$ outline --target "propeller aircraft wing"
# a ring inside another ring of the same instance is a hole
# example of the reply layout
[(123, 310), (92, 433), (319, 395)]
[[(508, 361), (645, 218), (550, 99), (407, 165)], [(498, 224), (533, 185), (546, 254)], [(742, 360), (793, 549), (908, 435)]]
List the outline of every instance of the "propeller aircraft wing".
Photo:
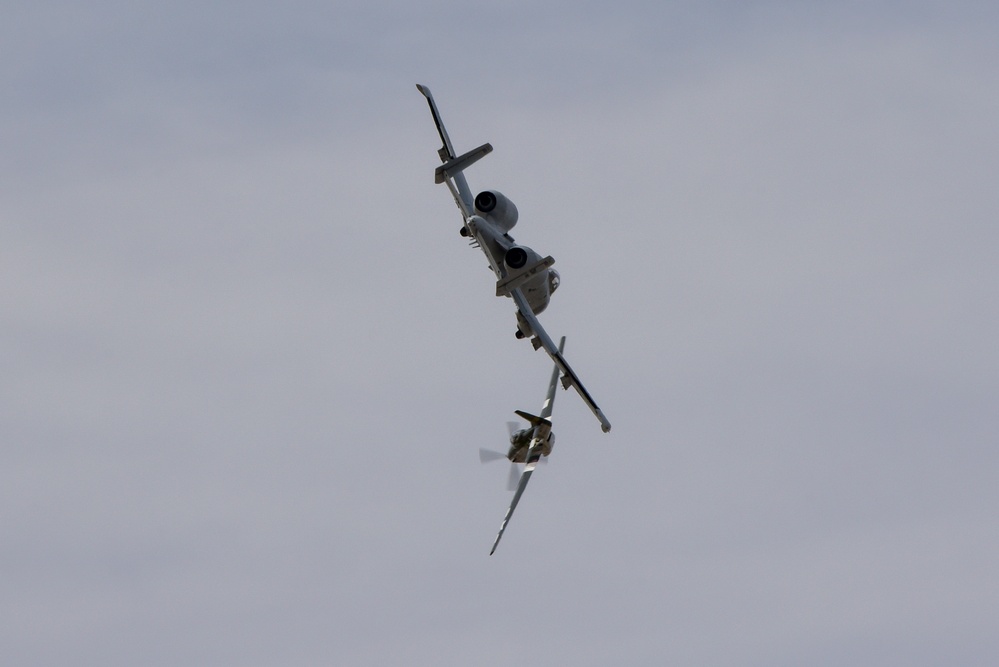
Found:
[[(537, 460), (527, 464), (521, 476), (510, 506), (503, 519), (501, 526), (490, 551), (490, 555), (493, 555), (511, 517), (526, 487), (533, 472), (537, 465)], [(532, 452), (529, 449), (529, 456)]]

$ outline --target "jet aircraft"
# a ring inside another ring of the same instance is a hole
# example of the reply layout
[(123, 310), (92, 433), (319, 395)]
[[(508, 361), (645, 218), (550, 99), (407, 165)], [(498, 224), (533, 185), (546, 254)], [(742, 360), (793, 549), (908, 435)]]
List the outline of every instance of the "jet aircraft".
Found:
[(518, 219), (518, 211), (514, 203), (495, 190), (485, 190), (473, 197), (464, 175), (463, 170), (492, 151), (492, 146), (487, 143), (459, 156), (455, 153), (430, 90), (425, 86), (417, 84), (417, 88), (426, 98), (443, 145), (438, 151), (442, 164), (435, 169), (435, 183), (447, 185), (463, 217), (460, 234), (470, 240), (470, 245), (481, 248), (497, 278), (496, 295), (511, 297), (517, 306), (517, 338), (530, 338), (535, 350), (543, 346), (562, 375), (561, 382), (564, 388), (573, 387), (597, 418), (604, 432), (610, 431), (611, 425), (536, 317), (547, 307), (551, 296), (559, 285), (559, 274), (551, 268), (555, 260), (550, 256), (542, 257), (531, 248), (515, 242), (510, 233)]
[[(560, 370), (557, 363), (553, 369), (546, 397), (540, 414), (536, 416), (520, 410), (514, 411), (517, 415), (529, 422), (529, 427), (515, 431), (516, 423), (510, 421), (511, 427), (510, 446), (507, 455), (480, 448), (480, 459), (484, 462), (502, 458), (506, 458), (511, 461), (511, 481), (515, 481), (516, 463), (525, 464), (515, 488), (515, 493), (493, 544), (490, 555), (494, 553), (510, 519), (523, 493), (532, 474), (539, 462), (550, 455), (555, 441), (551, 418)], [(559, 354), (564, 350), (565, 338), (563, 335), (558, 348)]]

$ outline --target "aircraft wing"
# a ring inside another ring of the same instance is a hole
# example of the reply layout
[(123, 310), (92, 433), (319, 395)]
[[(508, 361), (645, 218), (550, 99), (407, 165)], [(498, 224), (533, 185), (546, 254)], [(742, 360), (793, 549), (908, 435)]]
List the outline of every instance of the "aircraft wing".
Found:
[[(505, 515), (489, 555), (494, 553), (509, 521), (524, 491), (533, 472), (537, 465), (538, 461), (528, 462), (521, 476), (510, 506)], [(527, 460), (530, 461), (530, 456), (534, 447), (528, 451)]]
[(455, 155), (452, 143), (447, 133), (433, 97), (429, 88), (420, 84), (416, 84), (418, 89), (428, 101), (434, 121), (443, 144), (442, 148), (438, 152), (443, 164), (435, 173), (435, 179), (438, 183), (446, 182), (464, 218), (468, 218), (474, 209), (473, 196), (461, 169), (491, 151), (492, 147), (486, 144), (465, 155), (459, 157)]
[(597, 418), (601, 425), (603, 432), (610, 432), (611, 425), (570, 366), (541, 325), (520, 288), (515, 288), (509, 292), (523, 317), (530, 325), (536, 338), (555, 363), (556, 367), (563, 373), (562, 382), (564, 388), (574, 387), (581, 397)]
[[(554, 366), (551, 377), (546, 398), (544, 402), (540, 416), (543, 419), (548, 419), (552, 416), (553, 404), (555, 398), (560, 370), (557, 364)], [(558, 349), (559, 354), (563, 353), (566, 338), (562, 335)]]

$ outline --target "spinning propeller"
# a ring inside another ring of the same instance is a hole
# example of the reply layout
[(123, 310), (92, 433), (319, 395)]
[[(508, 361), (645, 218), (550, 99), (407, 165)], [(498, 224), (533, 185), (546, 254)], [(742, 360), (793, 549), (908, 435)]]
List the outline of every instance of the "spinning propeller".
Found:
[[(484, 464), (500, 460), (507, 460), (508, 456), (501, 452), (483, 448), (479, 449), (480, 462)], [(517, 485), (519, 473), (516, 463), (511, 462), (507, 485), (508, 490), (514, 490)], [(520, 423), (513, 421), (508, 421), (507, 423), (510, 439), (520, 428)]]

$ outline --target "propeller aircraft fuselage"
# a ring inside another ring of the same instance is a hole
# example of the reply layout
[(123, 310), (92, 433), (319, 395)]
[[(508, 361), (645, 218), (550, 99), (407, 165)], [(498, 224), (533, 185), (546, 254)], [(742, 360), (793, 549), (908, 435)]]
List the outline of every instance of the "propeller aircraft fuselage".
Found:
[[(539, 423), (528, 428), (517, 430), (510, 437), (510, 446), (506, 458), (514, 463), (527, 463), (529, 454), (534, 461), (550, 455), (554, 445), (555, 437), (550, 420), (540, 420)], [(531, 416), (517, 410), (517, 414), (526, 417)]]

